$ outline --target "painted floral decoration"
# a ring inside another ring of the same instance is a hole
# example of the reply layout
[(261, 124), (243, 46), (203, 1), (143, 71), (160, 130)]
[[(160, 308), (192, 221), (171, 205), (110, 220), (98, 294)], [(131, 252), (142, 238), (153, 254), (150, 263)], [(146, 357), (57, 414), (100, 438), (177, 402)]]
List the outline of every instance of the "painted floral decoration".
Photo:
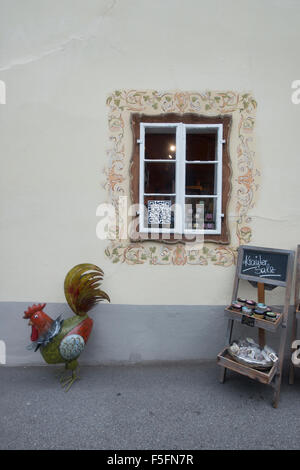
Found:
[(132, 243), (128, 240), (111, 240), (105, 251), (109, 259), (114, 263), (126, 263), (132, 265), (148, 263), (152, 265), (206, 265), (210, 263), (227, 267), (235, 263), (238, 245), (250, 243), (252, 235), (250, 211), (253, 208), (260, 174), (256, 166), (253, 135), (257, 103), (251, 93), (247, 93), (207, 91), (203, 93), (195, 92), (169, 92), (125, 90), (118, 90), (108, 95), (107, 104), (109, 108), (109, 134), (110, 146), (108, 152), (108, 164), (105, 170), (106, 179), (105, 184), (108, 194), (108, 199), (117, 209), (119, 196), (130, 195), (129, 186), (129, 167), (132, 148), (132, 141), (128, 135), (131, 131), (130, 124), (130, 114), (139, 112), (148, 114), (167, 113), (194, 113), (211, 116), (222, 114), (231, 114), (233, 119), (233, 128), (231, 132), (231, 140), (237, 144), (230, 150), (232, 169), (232, 188), (230, 206), (235, 210), (235, 214), (229, 214), (229, 224), (231, 235), (231, 245), (222, 245), (207, 243), (203, 245), (178, 243), (174, 245), (146, 241), (142, 243)]

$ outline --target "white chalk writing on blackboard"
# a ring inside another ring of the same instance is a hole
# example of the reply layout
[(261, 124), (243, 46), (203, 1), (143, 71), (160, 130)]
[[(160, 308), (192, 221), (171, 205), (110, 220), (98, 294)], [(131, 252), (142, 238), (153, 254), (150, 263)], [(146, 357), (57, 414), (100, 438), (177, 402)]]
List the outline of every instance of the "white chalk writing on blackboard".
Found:
[(257, 255), (253, 256), (249, 255), (246, 255), (243, 261), (244, 268), (243, 269), (243, 273), (249, 270), (249, 274), (252, 275), (262, 277), (280, 277), (282, 274), (276, 274), (276, 269), (261, 255)]

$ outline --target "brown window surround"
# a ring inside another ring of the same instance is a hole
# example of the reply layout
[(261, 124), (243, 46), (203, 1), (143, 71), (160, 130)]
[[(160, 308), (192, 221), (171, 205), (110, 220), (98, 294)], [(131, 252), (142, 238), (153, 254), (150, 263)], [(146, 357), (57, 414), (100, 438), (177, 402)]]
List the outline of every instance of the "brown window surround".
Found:
[[(232, 119), (231, 115), (205, 116), (191, 113), (181, 114), (172, 113), (156, 115), (148, 115), (136, 113), (131, 113), (131, 123), (133, 138), (133, 150), (130, 168), (130, 181), (131, 204), (139, 204), (139, 182), (140, 166), (139, 143), (137, 142), (140, 137), (140, 123), (176, 123), (180, 122), (186, 124), (223, 124), (223, 139), (226, 141), (223, 143), (222, 174), (222, 212), (224, 215), (221, 220), (221, 234), (210, 234), (204, 235), (204, 241), (223, 244), (230, 244), (230, 236), (228, 228), (227, 211), (231, 189), (231, 168), (229, 150), (229, 142), (231, 125)], [(180, 240), (174, 238), (174, 234), (170, 234), (170, 238), (167, 240), (163, 238), (163, 234), (158, 234), (156, 239), (151, 238), (150, 232), (148, 237), (144, 233), (139, 237), (132, 237), (130, 241), (137, 242), (145, 241), (149, 240), (166, 243), (191, 242), (190, 238), (187, 240), (183, 234)]]

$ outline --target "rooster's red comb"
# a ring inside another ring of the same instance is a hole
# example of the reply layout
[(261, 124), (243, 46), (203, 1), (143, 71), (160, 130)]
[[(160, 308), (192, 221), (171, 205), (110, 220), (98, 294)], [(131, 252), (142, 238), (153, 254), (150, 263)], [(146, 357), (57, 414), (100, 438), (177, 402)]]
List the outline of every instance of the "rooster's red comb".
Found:
[(42, 304), (35, 305), (35, 304), (27, 309), (28, 310), (24, 311), (24, 317), (22, 318), (28, 319), (26, 318), (31, 318), (31, 317), (35, 312), (42, 311), (46, 305), (46, 303)]

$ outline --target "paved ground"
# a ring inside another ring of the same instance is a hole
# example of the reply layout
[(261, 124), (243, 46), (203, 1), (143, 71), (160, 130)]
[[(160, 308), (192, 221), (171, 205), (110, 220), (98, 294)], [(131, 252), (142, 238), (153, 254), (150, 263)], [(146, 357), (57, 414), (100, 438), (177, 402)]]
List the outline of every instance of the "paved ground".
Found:
[(80, 379), (67, 394), (62, 391), (55, 376), (57, 368), (47, 367), (0, 367), (1, 396), (0, 401), (0, 449), (206, 449), (298, 449), (300, 426), (300, 375), (294, 386), (288, 386), (286, 377), (283, 382), (280, 404), (277, 410), (271, 407), (272, 389), (233, 373), (229, 373), (227, 382), (223, 385), (218, 383), (218, 368), (215, 363), (195, 364), (180, 364), (168, 365), (100, 366), (82, 368)]

